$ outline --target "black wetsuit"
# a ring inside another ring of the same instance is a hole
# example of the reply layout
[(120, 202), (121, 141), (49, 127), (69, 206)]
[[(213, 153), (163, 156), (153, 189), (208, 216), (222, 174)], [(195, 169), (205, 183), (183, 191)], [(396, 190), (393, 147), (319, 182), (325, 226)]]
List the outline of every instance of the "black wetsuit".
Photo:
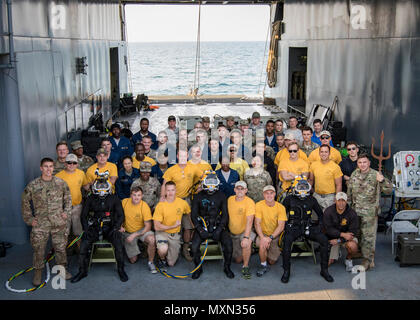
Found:
[[(285, 226), (285, 232), (283, 242), (283, 267), (285, 272), (290, 272), (290, 261), (292, 244), (298, 237), (303, 236), (308, 239), (320, 243), (321, 268), (321, 272), (328, 272), (328, 240), (325, 234), (321, 233), (322, 217), (323, 212), (316, 199), (310, 195), (304, 198), (300, 198), (294, 195), (289, 195), (284, 199), (283, 204), (285, 206), (288, 216), (288, 220)], [(311, 219), (312, 209), (318, 216), (320, 223), (314, 222)]]
[[(115, 257), (117, 261), (118, 272), (121, 278), (120, 272), (124, 270), (124, 250), (122, 234), (119, 230), (124, 220), (124, 214), (121, 202), (116, 195), (111, 194), (104, 197), (100, 197), (96, 195), (91, 195), (88, 197), (83, 205), (81, 216), (81, 223), (84, 231), (80, 248), (79, 261), (79, 274), (86, 276), (87, 274), (89, 259), (89, 251), (91, 248), (93, 243), (99, 240), (106, 239), (114, 246), (115, 253)], [(89, 212), (93, 212), (93, 216), (90, 216)], [(82, 276), (77, 281), (84, 277)]]
[[(230, 268), (233, 250), (233, 244), (229, 233), (227, 229), (229, 216), (228, 216), (226, 196), (220, 191), (210, 194), (206, 191), (202, 191), (195, 195), (192, 202), (191, 218), (196, 228), (192, 241), (192, 251), (194, 262), (196, 266), (199, 264), (201, 259), (200, 246), (203, 241), (207, 239), (212, 239), (221, 243), (224, 257), (224, 270), (227, 276), (232, 278), (233, 274)], [(202, 266), (193, 274), (193, 278), (198, 278), (202, 272)], [(207, 232), (205, 229), (204, 224), (199, 216), (203, 218), (207, 226)]]

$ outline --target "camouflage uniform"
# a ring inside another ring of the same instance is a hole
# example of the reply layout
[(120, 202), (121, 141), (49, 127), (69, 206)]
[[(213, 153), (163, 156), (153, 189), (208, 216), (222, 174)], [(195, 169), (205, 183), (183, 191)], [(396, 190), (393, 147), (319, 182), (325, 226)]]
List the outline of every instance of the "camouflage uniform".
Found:
[(263, 188), (268, 185), (272, 185), (272, 180), (270, 175), (267, 171), (263, 170), (259, 171), (253, 168), (246, 171), (244, 175), (244, 180), (247, 184), (248, 190), (247, 196), (256, 202), (264, 200), (263, 193)]
[(149, 149), (151, 150), (147, 153), (145, 153), (145, 156), (147, 156), (155, 160), (157, 160), (157, 151), (152, 149)]
[(309, 156), (311, 152), (319, 147), (319, 144), (316, 143), (311, 141), (311, 145), (309, 146), (304, 145), (303, 142), (299, 145), (301, 150), (309, 157)]
[[(142, 200), (146, 202), (152, 210), (153, 210), (159, 201), (160, 197), (161, 184), (159, 182), (156, 177), (149, 177), (148, 181), (143, 181), (141, 177), (132, 182), (131, 189), (137, 186), (141, 187), (143, 191), (143, 196)], [(148, 162), (142, 161), (139, 167), (140, 172), (151, 172), (152, 165)]]
[[(57, 264), (66, 266), (67, 262), (66, 252), (67, 238), (67, 226), (68, 222), (71, 218), (72, 203), (70, 191), (66, 182), (59, 178), (53, 177), (51, 181), (44, 181), (39, 177), (29, 183), (22, 194), (22, 214), (24, 222), (30, 226), (36, 217), (37, 225), (32, 228), (30, 239), (34, 251), (33, 260), (33, 267), (36, 269), (44, 269), (44, 263), (46, 244), (51, 233), (53, 247), (56, 255), (55, 259)], [(67, 213), (67, 219), (62, 218), (62, 213)]]
[(58, 159), (54, 161), (54, 168), (53, 175), (55, 175), (59, 172), (65, 169), (65, 166), (66, 162), (60, 162)]
[(87, 169), (96, 162), (90, 157), (86, 155), (82, 155), (82, 157), (80, 158), (78, 158), (78, 168), (86, 173)]
[(347, 193), (349, 206), (358, 213), (360, 224), (360, 244), (361, 252), (364, 258), (363, 266), (367, 269), (373, 265), (375, 250), (377, 226), (377, 216), (380, 209), (379, 201), (382, 192), (386, 194), (391, 194), (393, 187), (391, 182), (385, 178), (383, 182), (379, 183), (376, 179), (377, 171), (370, 168), (368, 172), (364, 174), (357, 168), (352, 174), (348, 183)]
[(268, 146), (266, 146), (265, 149), (266, 152), (268, 157), (270, 157), (272, 160), (273, 161), (275, 160), (276, 154), (276, 153), (272, 147)]

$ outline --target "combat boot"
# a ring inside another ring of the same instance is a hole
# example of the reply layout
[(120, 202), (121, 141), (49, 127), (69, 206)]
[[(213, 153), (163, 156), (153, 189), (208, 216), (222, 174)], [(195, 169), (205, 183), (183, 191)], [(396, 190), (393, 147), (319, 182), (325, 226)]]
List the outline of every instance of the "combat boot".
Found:
[(128, 276), (125, 271), (123, 265), (119, 266), (118, 267), (118, 274), (120, 278), (121, 281), (124, 282), (128, 281)]
[(71, 283), (75, 283), (86, 277), (87, 277), (88, 274), (86, 269), (82, 268), (81, 268), (77, 274), (71, 279)]
[(225, 264), (224, 268), (224, 272), (228, 278), (232, 279), (233, 277), (234, 279), (234, 274), (231, 270), (230, 268), (230, 264)]
[(290, 275), (290, 269), (285, 269), (283, 275), (281, 279), (281, 282), (286, 283), (290, 282), (289, 281)]
[(43, 269), (34, 269), (34, 275), (33, 280), (32, 282), (35, 287), (39, 286), (42, 282), (42, 273)]
[(361, 264), (362, 267), (363, 265), (364, 270), (367, 271), (369, 270), (371, 262), (370, 263), (368, 259), (364, 259)]
[(71, 273), (68, 271), (65, 265), (59, 265), (63, 267), (65, 271), (65, 275), (64, 276), (65, 280), (70, 280), (72, 277)]
[(201, 275), (203, 271), (203, 267), (201, 265), (192, 275), (192, 279), (198, 279)]
[(321, 276), (328, 282), (333, 282), (334, 280), (332, 276), (328, 273), (328, 269), (322, 269), (320, 273)]
[(182, 249), (182, 254), (184, 257), (188, 262), (192, 262), (193, 260), (193, 259), (190, 253), (189, 247), (189, 243), (184, 243)]

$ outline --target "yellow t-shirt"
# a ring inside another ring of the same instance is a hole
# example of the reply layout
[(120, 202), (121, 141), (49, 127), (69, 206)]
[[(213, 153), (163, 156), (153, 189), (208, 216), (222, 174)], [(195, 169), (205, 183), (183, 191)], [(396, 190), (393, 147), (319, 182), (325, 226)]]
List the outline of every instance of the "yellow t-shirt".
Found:
[(192, 191), (192, 187), (195, 181), (201, 177), (202, 173), (198, 167), (187, 163), (186, 167), (182, 170), (178, 163), (167, 169), (163, 176), (166, 181), (173, 181), (176, 185), (176, 196), (180, 198), (184, 198), (188, 196)]
[[(135, 156), (133, 156), (132, 159), (133, 163), (133, 167), (137, 169), (139, 169), (140, 165), (140, 161), (137, 160)], [(152, 164), (152, 166), (156, 165), (156, 161), (153, 159), (147, 156), (145, 156), (143, 160), (143, 161), (148, 162)]]
[(278, 172), (280, 181), (282, 181), (282, 189), (285, 190), (291, 186), (291, 181), (285, 181), (282, 177), (280, 173), (280, 171), (286, 171), (294, 173), (295, 175), (299, 175), (305, 172), (309, 173), (309, 166), (307, 162), (300, 158), (298, 158), (297, 161), (292, 161), (289, 159), (284, 159), (286, 160), (280, 162), (280, 164), (278, 168)]
[(250, 198), (246, 196), (242, 201), (236, 201), (234, 195), (228, 198), (228, 202), (227, 207), (228, 205), (229, 223), (229, 229), (232, 234), (237, 235), (241, 234), (245, 231), (246, 227), (246, 220), (248, 216), (255, 215), (255, 202)]
[[(108, 170), (109, 172), (109, 177), (118, 177), (118, 171), (117, 167), (114, 163), (108, 162), (107, 162), (105, 166), (103, 168), (99, 168), (99, 173), (103, 173)], [(86, 176), (89, 183), (92, 183), (97, 177), (95, 173), (96, 169), (98, 168), (98, 164), (96, 163), (91, 166), (90, 166), (86, 172)]]
[[(243, 179), (245, 171), (249, 169), (249, 167), (248, 163), (244, 160), (240, 158), (238, 158), (234, 161), (236, 162), (230, 162), (230, 163), (229, 167), (237, 171), (240, 177), (240, 180), (244, 180)], [(219, 163), (218, 163), (215, 170), (217, 170), (221, 168), (221, 164)]]
[(135, 205), (132, 202), (131, 198), (126, 198), (122, 200), (122, 205), (124, 212), (125, 220), (123, 224), (124, 229), (128, 232), (131, 233), (141, 230), (145, 226), (144, 222), (152, 220), (152, 216), (150, 208), (147, 203), (142, 200), (139, 204)]
[[(333, 161), (337, 164), (339, 164), (342, 160), (342, 158), (340, 152), (336, 149), (332, 147), (330, 147), (330, 155), (329, 159)], [(312, 163), (316, 161), (321, 161), (321, 159), (319, 153), (319, 146), (317, 149), (313, 150), (310, 154), (308, 160), (309, 158), (310, 163)]]
[[(277, 153), (275, 158), (274, 163), (277, 166), (279, 166), (279, 163), (284, 160), (289, 159), (290, 159), (290, 153), (289, 153), (287, 148), (284, 148)], [(301, 159), (308, 163), (309, 165), (309, 162), (308, 158), (304, 152), (303, 152), (300, 148), (298, 152), (299, 158), (300, 159)]]
[[(166, 201), (162, 202), (159, 202), (154, 211), (153, 220), (161, 222), (164, 226), (171, 226), (175, 224), (177, 220), (181, 221), (183, 214), (190, 214), (191, 210), (187, 202), (180, 198), (176, 197), (174, 201), (170, 203)], [(164, 231), (170, 233), (175, 233), (180, 232), (181, 226)]]
[(314, 176), (315, 192), (319, 194), (330, 194), (336, 192), (335, 183), (335, 179), (344, 176), (340, 168), (334, 161), (330, 161), (326, 164), (324, 164), (320, 161), (314, 161), (310, 166), (310, 171)]
[(82, 201), (82, 194), (81, 190), (82, 186), (83, 186), (89, 183), (85, 174), (82, 170), (76, 169), (74, 173), (70, 173), (64, 170), (61, 171), (55, 175), (56, 177), (60, 178), (66, 182), (70, 190), (72, 201), (72, 205), (74, 206), (79, 205)]
[(275, 202), (274, 207), (269, 207), (266, 203), (264, 199), (256, 203), (255, 210), (256, 212), (255, 217), (261, 219), (261, 225), (262, 231), (265, 235), (269, 236), (274, 232), (278, 225), (278, 221), (287, 221), (286, 210), (284, 206), (278, 202)]

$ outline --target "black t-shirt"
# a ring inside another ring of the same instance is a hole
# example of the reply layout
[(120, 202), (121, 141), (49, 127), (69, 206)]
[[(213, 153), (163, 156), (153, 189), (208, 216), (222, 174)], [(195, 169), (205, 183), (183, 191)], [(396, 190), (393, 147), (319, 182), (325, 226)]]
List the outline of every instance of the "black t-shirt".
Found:
[(344, 179), (344, 175), (350, 177), (353, 172), (357, 167), (357, 160), (355, 161), (353, 161), (349, 158), (351, 157), (346, 157), (341, 161), (339, 165), (343, 174), (343, 175), (342, 191), (345, 192), (347, 191), (347, 187), (346, 183)]
[(356, 212), (347, 205), (346, 209), (341, 215), (337, 212), (335, 203), (329, 207), (325, 209), (324, 214), (324, 226), (326, 230), (326, 233), (329, 239), (337, 239), (340, 237), (340, 233), (343, 232), (345, 233), (350, 232), (356, 235), (359, 229), (359, 223), (358, 218)]

